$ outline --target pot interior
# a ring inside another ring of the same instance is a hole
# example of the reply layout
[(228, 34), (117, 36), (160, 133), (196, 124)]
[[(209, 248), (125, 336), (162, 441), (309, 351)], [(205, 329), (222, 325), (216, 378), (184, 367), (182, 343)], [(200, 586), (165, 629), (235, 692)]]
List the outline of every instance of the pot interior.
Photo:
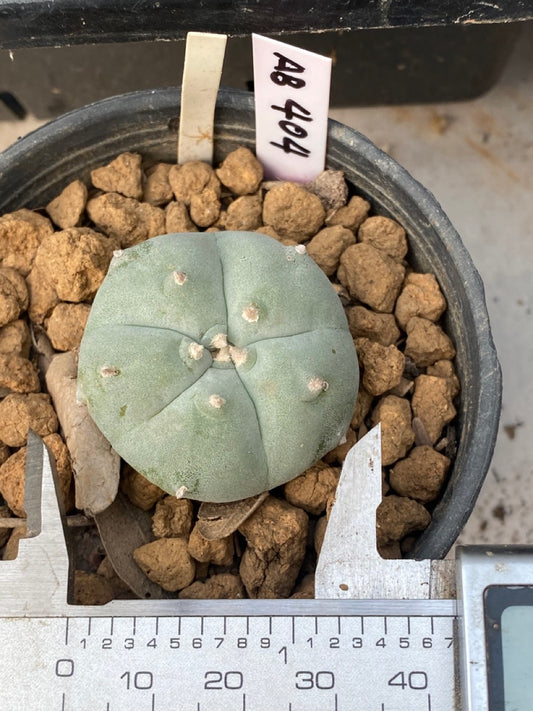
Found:
[[(343, 171), (352, 191), (368, 199), (375, 213), (392, 217), (403, 225), (409, 237), (409, 259), (417, 270), (435, 274), (448, 303), (445, 326), (457, 349), (456, 366), (462, 384), (458, 413), (458, 451), (445, 492), (433, 513), (432, 523), (420, 537), (411, 555), (417, 558), (443, 558), (462, 529), (474, 505), (490, 463), (497, 432), (501, 400), (501, 373), (490, 331), (482, 282), (460, 238), (433, 196), (418, 183), (399, 165), (359, 133), (330, 120), (327, 167)], [(124, 151), (135, 151), (154, 161), (175, 161), (180, 101), (180, 89), (163, 89), (131, 93), (99, 102), (62, 116), (24, 138), (0, 155), (0, 214), (24, 207), (37, 208), (44, 206), (75, 178), (88, 179), (90, 170), (106, 163)], [(215, 131), (215, 164), (239, 144), (254, 149), (253, 97), (250, 93), (221, 89), (217, 105)]]

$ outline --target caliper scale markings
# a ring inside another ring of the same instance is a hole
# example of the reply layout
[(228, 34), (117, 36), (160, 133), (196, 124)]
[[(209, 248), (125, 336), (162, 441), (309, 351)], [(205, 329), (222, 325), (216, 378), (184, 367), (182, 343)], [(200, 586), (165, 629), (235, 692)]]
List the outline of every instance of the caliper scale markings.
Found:
[[(453, 617), (304, 615), (266, 616), (238, 616), (144, 617), (3, 618), (0, 625), (0, 644), (10, 651), (4, 671), (8, 679), (27, 666), (33, 676), (21, 706), (19, 688), (0, 689), (0, 707), (70, 711), (164, 711), (179, 702), (180, 711), (269, 711), (273, 708), (300, 711), (388, 711), (404, 709), (411, 711), (447, 711), (454, 694), (453, 672), (443, 685), (440, 667), (453, 642)], [(364, 689), (364, 702), (357, 704)]]

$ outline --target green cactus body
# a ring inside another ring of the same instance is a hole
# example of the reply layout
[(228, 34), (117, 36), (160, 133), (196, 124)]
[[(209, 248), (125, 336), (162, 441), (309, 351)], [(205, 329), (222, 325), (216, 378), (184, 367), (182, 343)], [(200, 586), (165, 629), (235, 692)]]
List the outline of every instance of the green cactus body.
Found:
[(80, 348), (78, 382), (80, 400), (86, 402), (93, 419), (118, 453), (145, 477), (169, 493), (212, 502), (236, 501), (272, 488), (294, 478), (340, 442), (350, 423), (358, 388), (358, 360), (342, 307), (329, 281), (300, 245), (289, 248), (262, 234), (238, 232), (163, 235), (117, 253), (95, 299)]

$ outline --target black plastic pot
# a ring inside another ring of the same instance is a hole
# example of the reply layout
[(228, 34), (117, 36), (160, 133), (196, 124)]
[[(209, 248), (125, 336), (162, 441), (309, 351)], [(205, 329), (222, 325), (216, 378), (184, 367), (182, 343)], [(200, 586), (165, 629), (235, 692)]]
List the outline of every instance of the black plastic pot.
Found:
[[(446, 327), (457, 348), (456, 364), (462, 387), (458, 417), (458, 451), (446, 490), (433, 515), (432, 523), (420, 538), (413, 553), (416, 558), (440, 558), (445, 556), (460, 532), (474, 505), (490, 463), (497, 433), (501, 402), (501, 373), (491, 335), (482, 282), (459, 236), (433, 196), (392, 159), (356, 131), (330, 121), (327, 166), (343, 171), (356, 192), (369, 200), (376, 212), (395, 218), (405, 227), (409, 236), (410, 258), (415, 269), (435, 273), (447, 300)], [(154, 160), (175, 161), (180, 100), (180, 89), (163, 89), (127, 94), (98, 102), (60, 117), (24, 138), (0, 155), (0, 213), (24, 207), (41, 208), (75, 178), (88, 178), (90, 169), (107, 162), (123, 151), (137, 151)], [(215, 130), (215, 159), (217, 163), (236, 145), (254, 146), (253, 97), (246, 93), (225, 89), (219, 92)]]

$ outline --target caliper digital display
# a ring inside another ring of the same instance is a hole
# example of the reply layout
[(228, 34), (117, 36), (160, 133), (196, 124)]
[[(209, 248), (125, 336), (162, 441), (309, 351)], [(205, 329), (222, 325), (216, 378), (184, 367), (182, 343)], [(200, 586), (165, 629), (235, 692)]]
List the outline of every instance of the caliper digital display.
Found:
[(529, 546), (496, 546), (492, 548), (477, 546), (458, 547), (457, 556), (458, 607), (461, 637), (462, 708), (468, 711), (533, 711), (533, 548)]
[(487, 644), (487, 674), (490, 711), (531, 711), (533, 707), (533, 587), (526, 585), (493, 585), (486, 588), (484, 594), (485, 624), (485, 632)]

